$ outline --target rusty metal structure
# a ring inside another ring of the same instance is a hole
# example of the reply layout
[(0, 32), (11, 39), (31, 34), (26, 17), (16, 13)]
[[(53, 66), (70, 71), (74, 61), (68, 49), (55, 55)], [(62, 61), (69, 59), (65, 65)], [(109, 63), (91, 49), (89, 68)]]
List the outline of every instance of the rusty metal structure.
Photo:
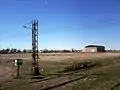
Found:
[(31, 29), (32, 31), (32, 55), (33, 61), (32, 59), (32, 64), (31, 67), (32, 65), (31, 70), (31, 74), (35, 75), (39, 75), (40, 74), (39, 69), (38, 61), (39, 57), (38, 52), (38, 20), (34, 20), (29, 24), (33, 25), (31, 27), (23, 26), (25, 28)]
[(32, 73), (35, 75), (39, 75), (40, 74), (39, 71), (38, 58), (39, 60), (38, 49), (38, 21), (34, 20), (33, 22), (32, 20), (32, 56), (33, 60), (32, 65), (32, 70), (33, 68)]

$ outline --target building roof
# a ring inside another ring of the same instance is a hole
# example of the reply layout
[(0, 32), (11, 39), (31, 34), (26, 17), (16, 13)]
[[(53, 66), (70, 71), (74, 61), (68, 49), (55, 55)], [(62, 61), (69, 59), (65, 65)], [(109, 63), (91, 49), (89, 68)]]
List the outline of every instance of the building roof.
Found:
[(88, 45), (86, 46), (85, 47), (85, 48), (92, 47), (103, 47), (105, 46), (97, 45)]

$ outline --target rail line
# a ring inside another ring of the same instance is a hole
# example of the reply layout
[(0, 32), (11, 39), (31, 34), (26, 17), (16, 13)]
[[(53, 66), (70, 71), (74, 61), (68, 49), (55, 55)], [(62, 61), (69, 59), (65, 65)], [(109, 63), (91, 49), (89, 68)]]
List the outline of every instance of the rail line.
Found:
[(48, 87), (41, 89), (44, 90), (49, 90), (60, 87), (61, 86), (74, 82), (87, 77), (88, 75), (84, 76), (81, 77), (77, 78), (76, 78), (72, 80), (67, 81), (59, 84)]
[(114, 90), (120, 86), (120, 83), (117, 84), (112, 87), (111, 86), (111, 90)]
[[(87, 68), (87, 69), (72, 71), (73, 72), (64, 73), (50, 74), (46, 75), (49, 76), (54, 76), (52, 77), (46, 78), (39, 80), (34, 81), (30, 81), (28, 84), (27, 82), (26, 85), (31, 84), (43, 82), (47, 82), (47, 81), (55, 79), (60, 78), (64, 76), (76, 75), (79, 76), (81, 75), (83, 77), (79, 77), (68, 81), (59, 83), (59, 84), (47, 87), (45, 87), (41, 90), (48, 90), (56, 88), (61, 86), (66, 85), (73, 82), (87, 77), (91, 75), (106, 75), (104, 74), (87, 74), (89, 75), (81, 74), (77, 74), (81, 72), (79, 71), (87, 71), (92, 69), (94, 68)], [(111, 64), (107, 64), (109, 65), (106, 65), (98, 67), (96, 68), (100, 68), (111, 65)], [(114, 90), (114, 88), (118, 87), (120, 84), (117, 85), (111, 88), (111, 90)], [(20, 84), (19, 86), (16, 86), (17, 88), (24, 85), (26, 84)], [(12, 87), (6, 87), (2, 90), (5, 90), (10, 88)], [(112, 65), (116, 64), (115, 62), (113, 63), (112, 64)], [(118, 62), (117, 63), (117, 64), (120, 63), (120, 62)]]
[(77, 81), (88, 77), (92, 75), (106, 75), (104, 74), (91, 74), (87, 75), (81, 74), (76, 74), (79, 76), (81, 75), (81, 77), (79, 77), (73, 79), (63, 82), (59, 83), (59, 84), (47, 87), (46, 87), (41, 90), (49, 90), (57, 88), (71, 83)]

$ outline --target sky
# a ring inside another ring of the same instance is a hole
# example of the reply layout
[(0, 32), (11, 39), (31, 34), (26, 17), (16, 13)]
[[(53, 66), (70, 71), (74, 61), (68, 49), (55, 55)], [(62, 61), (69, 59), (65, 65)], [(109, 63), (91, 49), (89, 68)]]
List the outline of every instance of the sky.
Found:
[(39, 49), (45, 49), (43, 48), (52, 49), (72, 49), (70, 48), (78, 49), (82, 49), (87, 45), (93, 44), (98, 45), (103, 45), (108, 49), (120, 49), (120, 43), (119, 39), (120, 35), (120, 1), (118, 0), (0, 0), (0, 45), (1, 49), (4, 48), (15, 48), (22, 49), (26, 48), (27, 49), (31, 49), (31, 31), (32, 30), (23, 28), (23, 25), (27, 25), (29, 27), (31, 26), (28, 24), (30, 21), (35, 19), (39, 21)]

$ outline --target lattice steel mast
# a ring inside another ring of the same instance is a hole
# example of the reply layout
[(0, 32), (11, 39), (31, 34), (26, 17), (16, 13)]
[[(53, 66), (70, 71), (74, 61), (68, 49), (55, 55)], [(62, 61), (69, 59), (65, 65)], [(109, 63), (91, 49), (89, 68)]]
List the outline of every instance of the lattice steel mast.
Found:
[(31, 73), (34, 75), (39, 75), (40, 74), (39, 71), (38, 58), (39, 60), (38, 49), (38, 20), (34, 20), (30, 23), (29, 24), (33, 25), (31, 27), (23, 26), (25, 28), (31, 29), (32, 31), (32, 58), (33, 58), (32, 62)]
[(32, 55), (33, 59), (32, 66), (33, 71), (32, 69), (34, 75), (36, 75), (40, 74), (39, 71), (38, 58), (39, 60), (38, 49), (38, 21), (34, 20), (33, 22), (32, 20)]

